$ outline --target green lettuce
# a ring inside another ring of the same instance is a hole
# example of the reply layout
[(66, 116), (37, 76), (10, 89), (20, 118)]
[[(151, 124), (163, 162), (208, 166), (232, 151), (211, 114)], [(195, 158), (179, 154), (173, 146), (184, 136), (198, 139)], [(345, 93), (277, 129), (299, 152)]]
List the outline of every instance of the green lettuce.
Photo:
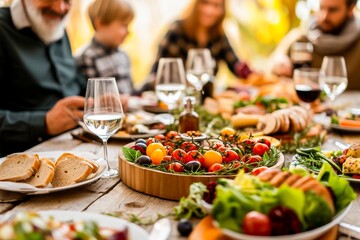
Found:
[(336, 212), (338, 212), (345, 208), (351, 202), (356, 198), (356, 194), (346, 179), (338, 177), (331, 166), (327, 163), (324, 163), (317, 177), (318, 180), (331, 189), (335, 196), (335, 206)]

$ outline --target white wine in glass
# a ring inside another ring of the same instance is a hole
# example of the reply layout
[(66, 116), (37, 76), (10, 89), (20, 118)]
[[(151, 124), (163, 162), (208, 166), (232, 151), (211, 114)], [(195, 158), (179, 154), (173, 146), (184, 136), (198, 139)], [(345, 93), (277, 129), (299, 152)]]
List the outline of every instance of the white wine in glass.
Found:
[(184, 96), (185, 90), (185, 73), (183, 64), (181, 58), (162, 58), (159, 60), (159, 64), (156, 76), (155, 85), (156, 94), (159, 100), (167, 104), (169, 110), (172, 111), (175, 107), (179, 100)]
[(115, 133), (121, 128), (124, 116), (124, 114), (118, 89), (114, 78), (90, 78), (87, 83), (87, 86), (85, 99), (84, 118), (84, 122), (89, 130), (103, 140), (104, 158), (107, 164), (107, 170), (104, 175), (104, 177), (113, 177), (118, 176), (118, 171), (110, 168), (107, 151), (107, 141), (111, 135)]
[(345, 91), (347, 87), (348, 83), (347, 72), (344, 58), (340, 56), (335, 57), (325, 56), (322, 63), (321, 70), (325, 73), (320, 79), (320, 84), (321, 88), (326, 94), (329, 97), (330, 101), (335, 101), (336, 97)]

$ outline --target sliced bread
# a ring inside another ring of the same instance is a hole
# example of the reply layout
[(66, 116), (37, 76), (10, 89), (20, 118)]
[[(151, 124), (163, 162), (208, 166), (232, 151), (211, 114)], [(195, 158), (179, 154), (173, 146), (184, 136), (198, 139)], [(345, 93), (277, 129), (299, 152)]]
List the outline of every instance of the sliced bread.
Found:
[(74, 161), (85, 161), (89, 163), (92, 167), (92, 173), (96, 173), (98, 169), (98, 165), (94, 162), (81, 157), (75, 155), (70, 153), (64, 153), (56, 160), (55, 165), (56, 167), (61, 161), (70, 159)]
[(36, 153), (32, 156), (28, 154), (14, 154), (7, 157), (6, 158), (0, 166), (0, 181), (20, 181), (28, 179), (38, 170), (40, 166), (40, 162), (39, 157)]
[(40, 159), (40, 166), (38, 170), (38, 171), (35, 172), (35, 175), (28, 179), (23, 182), (26, 183), (33, 185), (33, 186), (42, 188), (45, 187), (53, 180), (55, 172), (55, 164), (50, 160), (46, 158), (42, 158), (44, 159)]
[(54, 187), (61, 187), (69, 185), (80, 182), (84, 180), (91, 174), (93, 169), (91, 164), (86, 161), (80, 161), (69, 158), (70, 159), (66, 159), (62, 160), (56, 164), (55, 173), (55, 175), (52, 181), (53, 188)]

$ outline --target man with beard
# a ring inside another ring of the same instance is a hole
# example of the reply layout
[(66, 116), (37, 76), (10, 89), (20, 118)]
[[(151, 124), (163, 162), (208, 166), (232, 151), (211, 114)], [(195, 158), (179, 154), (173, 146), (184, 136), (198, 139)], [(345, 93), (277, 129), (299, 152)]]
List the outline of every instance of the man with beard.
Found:
[(270, 61), (272, 71), (276, 74), (290, 77), (292, 75), (293, 67), (289, 57), (290, 48), (293, 42), (310, 42), (313, 46), (312, 60), (311, 67), (320, 68), (324, 56), (344, 56), (346, 62), (348, 77), (348, 85), (347, 89), (360, 90), (360, 72), (359, 68), (360, 56), (360, 20), (354, 14), (354, 9), (358, 0), (320, 0), (320, 8), (313, 17), (303, 26), (293, 30), (287, 35), (279, 45), (273, 54)]
[(78, 75), (76, 68), (75, 61), (72, 56), (69, 41), (64, 28), (68, 18), (68, 14), (73, 0), (14, 0), (10, 8), (0, 8), (0, 118), (0, 156), (14, 152), (22, 151), (44, 140), (73, 128), (77, 126), (77, 119), (81, 119), (83, 114), (84, 98), (79, 96), (84, 93), (86, 81)]

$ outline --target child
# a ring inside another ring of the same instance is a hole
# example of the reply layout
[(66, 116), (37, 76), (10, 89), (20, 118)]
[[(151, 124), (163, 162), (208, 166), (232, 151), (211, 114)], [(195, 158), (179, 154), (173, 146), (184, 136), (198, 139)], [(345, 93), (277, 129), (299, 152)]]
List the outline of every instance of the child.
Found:
[(129, 4), (121, 0), (95, 0), (90, 6), (88, 12), (90, 19), (95, 31), (92, 41), (84, 47), (80, 54), (76, 57), (77, 65), (81, 73), (85, 75), (87, 78), (100, 77), (115, 77), (118, 87), (120, 93), (130, 94), (134, 93), (134, 88), (131, 77), (130, 69), (130, 63), (128, 55), (122, 50), (118, 48), (128, 34), (128, 26), (135, 14)]

